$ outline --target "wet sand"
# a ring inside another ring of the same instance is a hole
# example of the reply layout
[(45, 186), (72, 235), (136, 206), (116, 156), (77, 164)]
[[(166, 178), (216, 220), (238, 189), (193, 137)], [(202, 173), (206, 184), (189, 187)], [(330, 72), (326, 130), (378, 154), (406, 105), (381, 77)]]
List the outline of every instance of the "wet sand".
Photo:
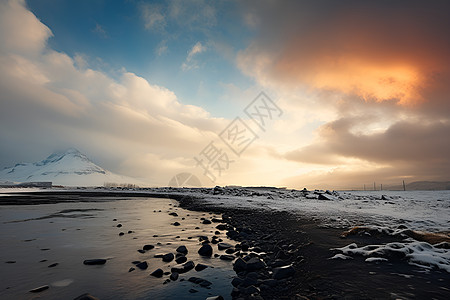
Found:
[[(82, 192), (73, 191), (60, 193), (53, 192), (34, 194), (23, 194), (12, 197), (2, 197), (1, 202), (9, 205), (51, 203), (68, 204), (95, 204), (133, 197), (170, 197), (176, 199), (181, 208), (174, 207), (177, 202), (172, 202), (172, 209), (182, 209), (187, 218), (183, 221), (200, 227), (202, 232), (210, 238), (214, 233), (217, 224), (198, 225), (200, 218), (214, 215), (218, 217), (222, 216), (225, 222), (221, 237), (227, 235), (233, 240), (226, 240), (236, 247), (236, 256), (247, 258), (255, 257), (264, 262), (265, 266), (255, 271), (241, 270), (233, 271), (231, 262), (225, 262), (218, 259), (208, 259), (223, 265), (200, 272), (191, 271), (186, 274), (186, 278), (208, 271), (207, 279), (218, 278), (211, 287), (218, 290), (199, 290), (206, 293), (188, 293), (195, 284), (175, 282), (161, 284), (170, 275), (165, 275), (162, 279), (151, 284), (148, 275), (156, 265), (152, 265), (146, 272), (135, 271), (127, 273), (131, 261), (139, 258), (137, 250), (143, 241), (141, 236), (137, 240), (129, 239), (127, 243), (139, 242), (130, 246), (130, 254), (123, 255), (123, 263), (117, 263), (121, 269), (120, 275), (113, 280), (105, 279), (104, 284), (80, 282), (78, 292), (88, 292), (102, 299), (143, 299), (151, 295), (155, 299), (172, 299), (177, 298), (204, 299), (212, 295), (219, 294), (229, 299), (233, 298), (254, 299), (430, 299), (450, 299), (450, 274), (444, 271), (436, 269), (426, 272), (421, 268), (410, 265), (401, 259), (393, 259), (386, 263), (366, 263), (362, 257), (356, 257), (351, 260), (328, 260), (336, 253), (329, 249), (345, 246), (355, 241), (359, 245), (382, 243), (396, 240), (392, 237), (382, 236), (350, 236), (344, 239), (340, 238), (343, 229), (322, 228), (317, 221), (303, 215), (263, 210), (230, 209), (203, 202), (201, 198), (163, 193), (141, 193)], [(161, 250), (174, 252), (175, 246), (181, 244), (173, 242), (175, 236), (182, 234), (181, 227), (176, 227), (161, 243), (174, 243)], [(272, 281), (276, 267), (292, 265), (295, 271), (292, 275)], [(108, 294), (108, 283), (116, 284), (120, 282), (120, 290), (143, 291), (144, 295), (136, 292), (128, 294)], [(24, 280), (19, 279), (15, 288), (26, 299), (32, 298), (26, 291), (38, 285), (25, 284)], [(93, 232), (104, 234), (118, 234), (115, 224), (108, 224), (109, 230), (97, 228)], [(85, 272), (87, 266), (82, 266), (79, 251), (75, 249), (71, 258), (76, 257), (77, 265), (72, 267), (82, 269), (81, 273)], [(238, 283), (248, 278), (250, 273), (257, 273), (257, 280), (250, 285)], [(23, 274), (32, 264), (36, 264), (34, 256), (32, 261), (24, 266), (14, 265)], [(169, 218), (169, 223), (162, 222), (160, 231), (165, 232), (169, 228), (175, 228), (170, 223), (175, 221)], [(40, 294), (44, 299), (53, 299), (44, 296), (50, 292), (59, 288), (52, 286)], [(196, 239), (192, 252), (199, 263), (197, 249), (200, 245)], [(140, 227), (135, 223), (136, 233), (150, 230), (144, 226)], [(103, 270), (114, 263), (113, 259), (97, 269)], [(167, 217), (171, 207), (167, 207), (161, 211)], [(38, 277), (44, 268), (31, 271)], [(260, 254), (249, 254), (247, 246)], [(1, 291), (0, 296), (10, 292), (4, 287)], [(193, 226), (187, 234), (193, 235), (196, 231)], [(128, 236), (127, 231), (122, 237), (117, 236), (117, 241)], [(148, 256), (146, 261), (161, 261)], [(2, 274), (9, 274), (11, 270), (2, 269)], [(111, 243), (110, 247), (118, 247), (119, 243)], [(4, 261), (15, 259), (1, 256)], [(235, 289), (232, 284), (232, 279), (237, 277), (241, 279), (233, 281)], [(127, 201), (117, 201), (117, 203), (131, 203)], [(89, 210), (77, 213), (89, 214)], [(10, 268), (15, 264), (4, 264)], [(187, 214), (191, 214), (190, 218), (188, 222)], [(22, 243), (14, 247), (23, 247)], [(162, 264), (169, 270), (168, 264)], [(127, 221), (138, 218), (134, 216)], [(42, 219), (43, 223), (50, 219)], [(73, 269), (68, 265), (67, 270)], [(152, 233), (147, 232), (146, 237)], [(127, 270), (123, 270), (126, 264)]]
[[(223, 233), (219, 233), (215, 227), (218, 223), (204, 224), (203, 219), (220, 219), (221, 215), (215, 215), (203, 212), (191, 212), (179, 207), (177, 202), (168, 198), (128, 197), (105, 197), (101, 195), (59, 195), (50, 196), (52, 204), (31, 205), (0, 205), (0, 254), (1, 268), (0, 299), (73, 299), (87, 292), (100, 299), (203, 299), (216, 295), (222, 295), (227, 299), (231, 299), (231, 291), (230, 282), (234, 274), (231, 261), (226, 261), (214, 256), (226, 254), (224, 250), (218, 250), (217, 245), (211, 244), (214, 250), (212, 257), (200, 256), (197, 252), (202, 245), (199, 239), (205, 236), (210, 240), (215, 235), (224, 242), (233, 243)], [(154, 256), (158, 254), (177, 254), (176, 248), (186, 245), (188, 252), (185, 256), (187, 262), (191, 261), (196, 265), (203, 264), (209, 267), (200, 271), (193, 269), (188, 272), (180, 274), (178, 280), (170, 280), (171, 268), (177, 265), (175, 259), (166, 262)], [(86, 265), (82, 263), (89, 259), (107, 259), (104, 265)], [(191, 277), (206, 279), (212, 284), (203, 286), (190, 281)], [(149, 275), (159, 268), (165, 273), (161, 278)], [(34, 195), (20, 196), (29, 199), (34, 204), (38, 203)], [(42, 286), (48, 286), (47, 289), (34, 293), (29, 291)], [(147, 262), (147, 267), (141, 270), (136, 262)], [(143, 251), (144, 245), (151, 245), (155, 248)], [(62, 201), (52, 201), (57, 197)], [(175, 222), (181, 223), (174, 227)]]

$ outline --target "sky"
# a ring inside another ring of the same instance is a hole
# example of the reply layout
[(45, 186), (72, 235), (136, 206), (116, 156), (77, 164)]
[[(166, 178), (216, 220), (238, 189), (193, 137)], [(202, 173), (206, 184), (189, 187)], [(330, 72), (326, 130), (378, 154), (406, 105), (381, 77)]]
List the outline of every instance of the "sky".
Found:
[(450, 20), (447, 16), (450, 6), (449, 1), (367, 1), (271, 1), (228, 1), (60, 0), (0, 0), (0, 169), (17, 163), (38, 161), (57, 150), (74, 147), (108, 170), (145, 181), (150, 186), (165, 186), (178, 173), (191, 173), (198, 177), (202, 185), (261, 185), (306, 188), (352, 189), (375, 183), (385, 185), (423, 180), (450, 181)]

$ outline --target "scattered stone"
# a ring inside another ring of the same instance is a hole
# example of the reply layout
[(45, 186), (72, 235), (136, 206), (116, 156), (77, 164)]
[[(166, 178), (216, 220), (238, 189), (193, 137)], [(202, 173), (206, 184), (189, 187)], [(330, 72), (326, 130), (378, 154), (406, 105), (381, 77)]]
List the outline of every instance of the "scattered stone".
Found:
[(144, 270), (148, 268), (148, 263), (146, 261), (142, 261), (144, 262), (141, 262), (137, 264), (136, 263), (136, 267), (137, 267), (142, 270)]
[(231, 244), (222, 242), (220, 243), (218, 243), (218, 249), (221, 250), (225, 250), (229, 248), (232, 248), (233, 246)]
[(123, 226), (123, 225), (119, 223), (120, 224), (118, 224), (115, 226), (119, 228)]
[(173, 260), (174, 260), (174, 254), (172, 253), (167, 253), (169, 254), (165, 254), (162, 258), (163, 261), (165, 262), (169, 262)]
[(185, 273), (193, 269), (194, 269), (195, 265), (193, 261), (189, 261), (183, 264), (176, 265), (171, 268), (171, 273), (176, 272), (180, 274)]
[(50, 268), (57, 266), (59, 263), (52, 263), (54, 264), (51, 264), (47, 267)]
[(147, 251), (140, 249), (138, 249), (137, 251), (142, 254), (143, 254)]
[(178, 217), (178, 214), (176, 212), (172, 212), (168, 214), (175, 217)]
[(202, 224), (211, 224), (212, 222), (210, 220), (206, 219), (204, 220), (203, 220)]
[(83, 264), (88, 265), (102, 265), (106, 263), (106, 259), (90, 259), (88, 260), (84, 260)]
[(211, 257), (213, 252), (213, 251), (212, 247), (208, 244), (205, 244), (198, 250), (198, 254), (202, 256)]
[(188, 248), (187, 250), (186, 246), (182, 245), (183, 246), (179, 246), (176, 250), (176, 252), (181, 253), (185, 255), (188, 253)]
[(162, 277), (164, 273), (162, 269), (158, 269), (154, 271), (149, 275), (160, 278), (161, 277)]
[(171, 225), (175, 226), (179, 226), (182, 225), (178, 222), (175, 222)]
[(170, 279), (170, 280), (175, 281), (179, 278), (179, 273), (175, 272), (173, 272), (172, 274), (171, 272)]
[(162, 253), (158, 253), (154, 255), (154, 258), (161, 258), (166, 254)]
[(234, 271), (237, 273), (244, 271), (247, 269), (247, 263), (241, 258), (239, 258), (234, 262), (233, 267)]
[(213, 284), (209, 281), (208, 280), (196, 277), (191, 277), (187, 280), (189, 281), (199, 285), (202, 287), (208, 287)]
[(187, 261), (187, 260), (186, 256), (180, 256), (176, 258), (175, 261), (179, 264), (181, 264)]
[[(16, 263), (16, 261), (7, 261), (4, 263), (12, 264)], [(43, 262), (42, 260), (41, 262)], [(46, 260), (45, 259), (45, 261), (46, 261)]]
[(41, 292), (50, 288), (49, 287), (48, 285), (45, 285), (38, 287), (31, 290), (28, 292), (35, 293)]
[(195, 266), (195, 270), (198, 272), (203, 270), (207, 268), (208, 268), (208, 266), (200, 263)]
[(233, 248), (228, 248), (230, 249), (226, 249), (225, 252), (228, 254), (232, 254), (236, 252), (237, 251)]
[(143, 247), (143, 251), (144, 249), (145, 251), (153, 249), (154, 247), (155, 246), (151, 245), (147, 244), (149, 245), (144, 245)]
[(243, 281), (244, 280), (239, 277), (235, 277), (232, 281), (231, 283), (234, 287), (238, 287)]
[(123, 236), (124, 234), (124, 232), (120, 232), (119, 235), (119, 236)]
[(83, 294), (75, 298), (74, 300), (99, 300), (99, 298), (93, 296), (88, 293), (84, 293), (86, 294)]
[(294, 275), (295, 274), (295, 270), (292, 265), (288, 265), (290, 266), (285, 266), (273, 269), (273, 278), (278, 280), (290, 277)]
[(226, 254), (224, 255), (220, 255), (220, 259), (222, 260), (226, 260), (231, 261), (235, 259), (235, 256), (233, 255)]
[(253, 257), (249, 260), (248, 260), (246, 264), (248, 272), (249, 271), (254, 271), (262, 269), (266, 267), (266, 265), (263, 261), (256, 257)]
[(135, 270), (135, 268), (133, 267), (129, 267), (131, 268), (127, 271), (130, 272), (131, 272)]
[(135, 231), (129, 230), (128, 233), (129, 234), (133, 233)]
[(223, 219), (215, 218), (214, 217), (211, 221), (215, 223), (222, 223), (223, 221)]
[(199, 291), (192, 288), (188, 291), (191, 293), (196, 293)]

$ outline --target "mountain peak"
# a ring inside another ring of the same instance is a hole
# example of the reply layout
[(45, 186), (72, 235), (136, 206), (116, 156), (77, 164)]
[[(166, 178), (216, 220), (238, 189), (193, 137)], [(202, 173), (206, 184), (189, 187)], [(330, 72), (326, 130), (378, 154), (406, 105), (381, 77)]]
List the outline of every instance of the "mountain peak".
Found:
[(43, 181), (51, 181), (55, 184), (70, 185), (85, 185), (83, 186), (101, 185), (105, 182), (130, 183), (136, 183), (135, 179), (112, 173), (100, 167), (90, 160), (81, 152), (74, 148), (69, 148), (62, 151), (56, 151), (43, 160), (34, 163), (18, 164), (11, 168), (6, 168), (0, 171), (0, 179), (8, 180), (16, 182)]

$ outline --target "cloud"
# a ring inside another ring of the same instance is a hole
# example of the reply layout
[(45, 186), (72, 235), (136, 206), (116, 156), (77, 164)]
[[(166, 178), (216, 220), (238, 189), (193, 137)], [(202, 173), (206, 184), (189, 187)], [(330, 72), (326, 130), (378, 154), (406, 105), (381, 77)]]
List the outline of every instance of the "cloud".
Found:
[(198, 68), (198, 66), (197, 62), (194, 58), (194, 56), (195, 56), (206, 51), (208, 49), (204, 46), (203, 46), (201, 42), (197, 42), (191, 49), (188, 53), (188, 54), (184, 63), (182, 64), (181, 69), (184, 71), (189, 71), (187, 70)]
[(150, 30), (156, 31), (160, 31), (160, 32), (164, 31), (167, 24), (166, 18), (162, 10), (161, 6), (155, 4), (141, 3), (140, 8), (142, 16), (144, 23), (145, 29)]
[[(133, 176), (134, 171), (129, 167), (136, 165), (141, 158), (143, 163), (151, 158), (161, 158), (154, 161), (155, 170), (167, 170), (159, 174), (162, 184), (174, 175), (175, 167), (191, 167), (193, 160), (187, 159), (194, 156), (208, 139), (216, 135), (226, 124), (225, 120), (212, 118), (207, 111), (197, 106), (181, 104), (173, 92), (163, 87), (151, 83), (133, 73), (122, 71), (116, 80), (104, 72), (91, 69), (83, 55), (78, 54), (73, 58), (64, 53), (55, 51), (46, 44), (52, 32), (36, 19), (34, 15), (27, 10), (23, 2), (10, 1), (1, 5), (2, 23), (0, 39), (4, 41), (0, 49), (0, 102), (2, 106), (0, 113), (0, 136), (2, 143), (0, 164), (5, 167), (19, 161), (35, 161), (44, 157), (56, 149), (72, 146), (76, 147), (92, 156), (96, 162), (114, 171)], [(180, 162), (169, 168), (164, 165), (172, 159)], [(33, 32), (31, 40), (26, 32)], [(141, 168), (139, 175), (145, 175)], [(146, 178), (155, 178), (149, 174)]]
[(97, 23), (95, 27), (92, 31), (95, 33), (100, 37), (104, 39), (108, 38), (108, 36), (106, 30), (105, 31), (104, 27)]
[(408, 176), (417, 180), (428, 178), (447, 180), (450, 172), (450, 159), (444, 155), (450, 150), (445, 136), (450, 122), (450, 103), (448, 99), (450, 76), (450, 21), (443, 12), (450, 8), (450, 4), (443, 1), (424, 2), (420, 1), (323, 1), (319, 2), (286, 1), (281, 4), (273, 1), (261, 1), (258, 6), (247, 4), (246, 11), (264, 22), (251, 23), (258, 35), (237, 55), (237, 64), (244, 73), (254, 78), (257, 82), (277, 95), (281, 95), (289, 106), (307, 110), (312, 119), (322, 122), (310, 144), (305, 145), (302, 138), (297, 139), (298, 148), (283, 152), (283, 157), (304, 166), (314, 167), (318, 173), (305, 172), (298, 179), (307, 180), (323, 178), (314, 182), (342, 183), (359, 177), (354, 175), (363, 173), (370, 176), (370, 167), (374, 173), (398, 180), (398, 176)]

